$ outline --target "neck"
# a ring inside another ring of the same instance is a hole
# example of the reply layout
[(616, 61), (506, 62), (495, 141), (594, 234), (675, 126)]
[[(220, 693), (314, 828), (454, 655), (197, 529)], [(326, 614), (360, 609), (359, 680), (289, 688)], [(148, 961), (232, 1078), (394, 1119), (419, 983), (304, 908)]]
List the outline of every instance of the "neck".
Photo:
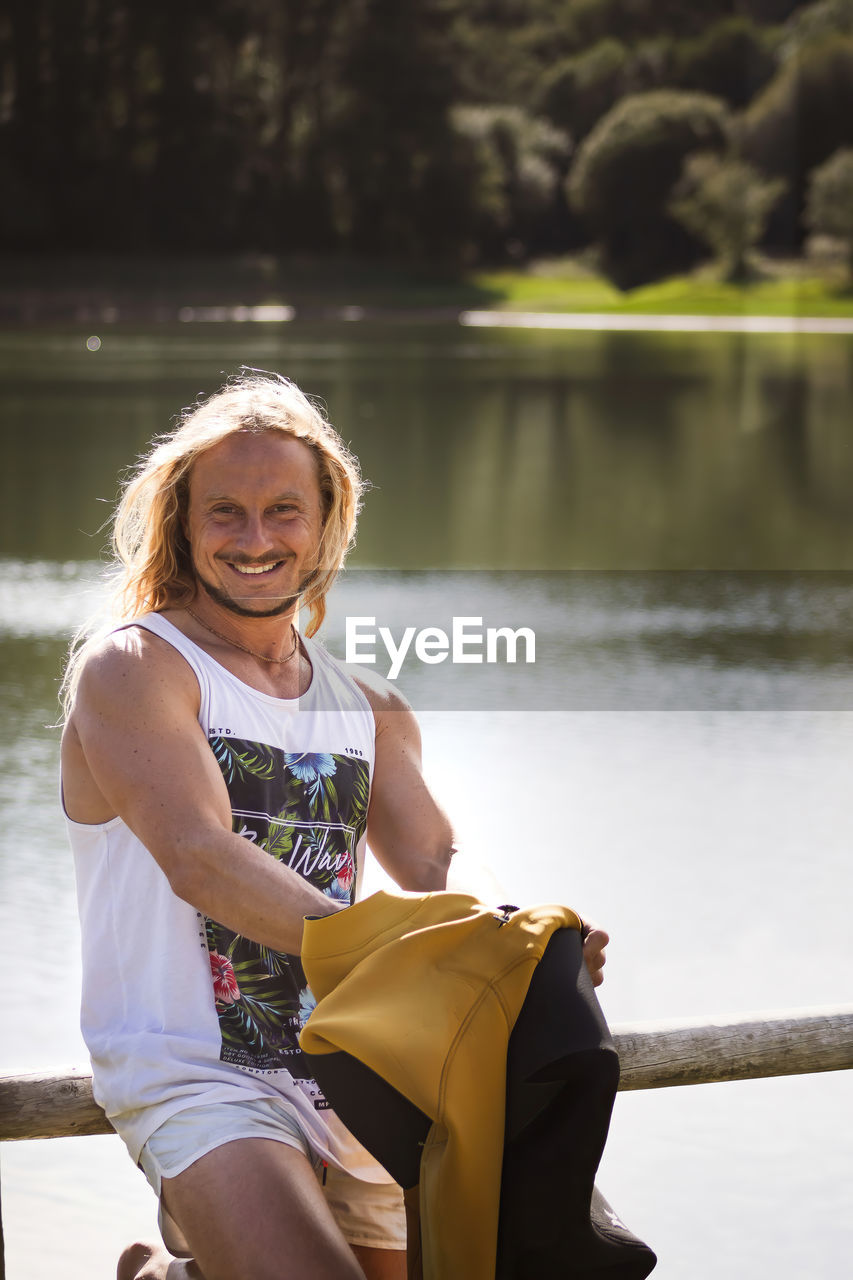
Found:
[(298, 640), (294, 624), (295, 608), (279, 615), (254, 617), (236, 614), (198, 595), (185, 610), (197, 623), (220, 642), (261, 662), (279, 670), (298, 654)]

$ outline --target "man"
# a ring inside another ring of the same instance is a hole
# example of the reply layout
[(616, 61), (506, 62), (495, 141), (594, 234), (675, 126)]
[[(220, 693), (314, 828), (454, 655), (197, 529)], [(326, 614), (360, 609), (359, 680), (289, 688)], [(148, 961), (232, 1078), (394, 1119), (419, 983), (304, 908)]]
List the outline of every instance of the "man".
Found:
[[(281, 1280), (290, 1276), (315, 1280), (401, 1280), (405, 1275), (405, 1223), (399, 1191), (336, 1119), (304, 1067), (296, 1038), (313, 1002), (299, 960), (304, 916), (332, 914), (354, 900), (365, 843), (403, 890), (444, 889), (453, 848), (452, 829), (421, 775), (419, 730), (412, 712), (390, 686), (367, 675), (354, 680), (311, 638), (323, 619), (325, 596), (353, 541), (361, 491), (357, 463), (312, 403), (286, 379), (247, 374), (184, 415), (174, 433), (157, 443), (125, 490), (116, 517), (116, 627), (86, 642), (71, 658), (62, 753), (63, 798), (77, 870), (83, 940), (83, 1028), (92, 1056), (95, 1094), (160, 1197), (163, 1237), (180, 1260), (156, 1246), (134, 1245), (120, 1259), (118, 1280)], [(607, 935), (592, 929), (584, 950), (594, 982), (600, 982)], [(312, 613), (305, 637), (294, 630), (299, 605)]]

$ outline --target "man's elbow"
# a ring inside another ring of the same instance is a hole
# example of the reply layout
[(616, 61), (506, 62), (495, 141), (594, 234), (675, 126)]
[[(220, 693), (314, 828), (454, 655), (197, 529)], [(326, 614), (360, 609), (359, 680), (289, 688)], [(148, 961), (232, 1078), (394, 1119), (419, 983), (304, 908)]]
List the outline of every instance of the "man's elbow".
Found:
[(171, 889), (175, 896), (182, 900), (199, 909), (200, 895), (200, 878), (195, 868), (182, 862), (178, 864), (170, 866), (166, 874)]
[(400, 887), (412, 892), (432, 892), (445, 889), (454, 849), (452, 845), (443, 845), (435, 849), (424, 853), (407, 864), (404, 883), (400, 880)]
[(170, 887), (175, 896), (198, 908), (204, 895), (204, 887), (207, 877), (203, 862), (198, 849), (191, 844), (178, 841), (174, 843), (166, 850), (160, 850), (154, 855), (167, 879)]

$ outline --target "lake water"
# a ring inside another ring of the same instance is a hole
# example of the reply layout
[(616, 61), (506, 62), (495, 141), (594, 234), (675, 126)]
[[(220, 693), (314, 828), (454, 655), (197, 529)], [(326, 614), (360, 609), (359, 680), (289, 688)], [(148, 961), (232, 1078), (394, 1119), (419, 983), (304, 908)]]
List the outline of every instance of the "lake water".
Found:
[[(373, 617), (397, 639), (407, 625), (451, 630), (454, 616), (535, 633), (536, 663), (426, 664), (409, 655), (398, 677), (422, 720), (426, 773), (454, 821), (468, 862), (488, 868), (512, 901), (563, 900), (606, 925), (613, 937), (601, 1000), (611, 1023), (806, 1007), (849, 1001), (853, 731), (853, 434), (850, 429), (853, 340), (842, 337), (475, 333), (441, 327), (291, 324), (105, 330), (91, 352), (86, 331), (0, 333), (0, 697), (5, 732), (0, 740), (0, 963), (4, 975), (2, 1065), (10, 1071), (86, 1062), (77, 1026), (79, 947), (71, 863), (57, 806), (56, 687), (67, 636), (101, 600), (97, 563), (118, 474), (178, 410), (242, 363), (285, 372), (323, 400), (371, 479), (357, 551), (329, 610), (328, 645), (343, 654), (346, 616)], [(821, 1280), (841, 1274), (850, 1257), (851, 1079), (841, 1073), (620, 1095), (599, 1182), (623, 1218), (658, 1250), (660, 1280)], [(155, 1232), (153, 1198), (116, 1138), (7, 1144), (0, 1154), (9, 1280), (109, 1278), (122, 1243)], [(376, 643), (377, 670), (387, 670), (388, 653)]]

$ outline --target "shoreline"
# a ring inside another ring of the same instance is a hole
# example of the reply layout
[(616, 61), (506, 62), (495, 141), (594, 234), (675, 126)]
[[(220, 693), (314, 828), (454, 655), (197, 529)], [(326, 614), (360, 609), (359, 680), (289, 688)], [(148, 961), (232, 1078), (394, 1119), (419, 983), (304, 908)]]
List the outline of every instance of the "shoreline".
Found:
[(676, 311), (671, 312), (522, 310), (517, 308), (409, 307), (303, 305), (298, 307), (282, 303), (181, 305), (143, 300), (115, 304), (63, 298), (11, 299), (0, 294), (0, 333), (60, 326), (111, 328), (142, 326), (288, 325), (292, 323), (443, 326), (550, 332), (614, 332), (815, 335), (853, 335), (853, 308), (850, 315), (822, 315), (805, 312), (765, 314), (745, 310), (737, 315)]
[[(853, 321), (853, 286), (837, 271), (823, 271), (805, 259), (764, 263), (754, 279), (737, 285), (717, 279), (707, 266), (688, 276), (665, 279), (622, 293), (605, 278), (572, 259), (532, 262), (517, 268), (483, 268), (457, 273), (398, 264), (335, 259), (207, 258), (0, 255), (0, 330), (16, 326), (218, 323), (341, 323), (439, 324), (550, 329), (593, 329), (850, 332), (847, 322)], [(759, 318), (773, 321), (767, 327), (755, 325)], [(821, 322), (816, 329), (804, 320)]]

